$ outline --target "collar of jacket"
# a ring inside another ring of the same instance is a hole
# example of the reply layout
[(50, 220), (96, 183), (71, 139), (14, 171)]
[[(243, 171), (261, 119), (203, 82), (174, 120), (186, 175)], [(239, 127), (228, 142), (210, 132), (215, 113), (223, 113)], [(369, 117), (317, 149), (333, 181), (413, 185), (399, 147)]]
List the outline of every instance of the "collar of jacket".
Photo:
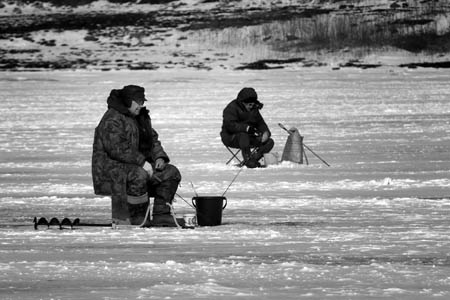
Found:
[(120, 91), (118, 90), (112, 90), (107, 100), (108, 108), (112, 108), (121, 113), (128, 116), (133, 117), (133, 116), (129, 111), (120, 95)]

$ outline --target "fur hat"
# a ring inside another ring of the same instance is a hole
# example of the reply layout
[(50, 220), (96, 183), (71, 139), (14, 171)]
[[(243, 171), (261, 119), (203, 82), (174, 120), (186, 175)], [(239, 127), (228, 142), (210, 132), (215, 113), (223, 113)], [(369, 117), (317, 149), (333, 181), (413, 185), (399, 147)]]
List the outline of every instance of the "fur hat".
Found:
[(123, 87), (120, 93), (122, 98), (124, 102), (127, 107), (130, 107), (133, 100), (139, 100), (148, 101), (145, 97), (145, 89), (142, 87), (135, 85), (128, 85), (124, 87)]

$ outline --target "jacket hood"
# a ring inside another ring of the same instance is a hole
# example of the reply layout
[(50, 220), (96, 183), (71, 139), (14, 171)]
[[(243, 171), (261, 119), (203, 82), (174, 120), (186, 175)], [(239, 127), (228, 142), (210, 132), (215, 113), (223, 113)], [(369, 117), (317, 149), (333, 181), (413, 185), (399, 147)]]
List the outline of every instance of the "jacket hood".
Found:
[(123, 96), (122, 98), (121, 90), (113, 89), (110, 94), (107, 100), (108, 108), (112, 108), (118, 111), (123, 114), (129, 115), (128, 107), (132, 106), (131, 105), (131, 101), (126, 100)]
[(253, 88), (249, 87), (242, 88), (238, 95), (236, 99), (239, 103), (255, 103), (258, 108), (262, 108), (262, 103), (258, 101), (258, 97), (256, 92)]

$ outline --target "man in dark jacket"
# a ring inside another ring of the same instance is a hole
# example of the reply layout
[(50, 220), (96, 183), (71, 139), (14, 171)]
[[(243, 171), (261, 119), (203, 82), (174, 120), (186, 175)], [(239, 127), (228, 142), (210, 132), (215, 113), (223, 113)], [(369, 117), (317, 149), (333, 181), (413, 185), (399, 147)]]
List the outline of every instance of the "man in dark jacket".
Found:
[[(143, 105), (146, 100), (143, 87), (129, 85), (119, 89), (112, 90), (107, 100), (108, 109), (95, 130), (92, 160), (92, 175), (95, 194), (100, 195), (110, 195), (112, 199), (112, 220), (118, 224), (124, 224), (156, 226), (177, 226), (171, 213), (171, 205), (181, 178), (179, 170), (169, 163), (169, 158), (158, 139), (158, 134), (152, 127), (149, 112)], [(151, 223), (144, 219), (149, 203), (149, 196), (154, 196), (153, 219)]]
[[(249, 168), (260, 167), (259, 161), (265, 153), (271, 152), (275, 142), (271, 138), (271, 133), (259, 111), (264, 106), (258, 100), (256, 91), (252, 88), (246, 87), (239, 92), (237, 98), (229, 103), (223, 111), (223, 119), (222, 130), (220, 134), (222, 141), (226, 146), (234, 148), (240, 148), (242, 153), (244, 164)], [(255, 148), (259, 149), (255, 153), (251, 154), (251, 148)]]

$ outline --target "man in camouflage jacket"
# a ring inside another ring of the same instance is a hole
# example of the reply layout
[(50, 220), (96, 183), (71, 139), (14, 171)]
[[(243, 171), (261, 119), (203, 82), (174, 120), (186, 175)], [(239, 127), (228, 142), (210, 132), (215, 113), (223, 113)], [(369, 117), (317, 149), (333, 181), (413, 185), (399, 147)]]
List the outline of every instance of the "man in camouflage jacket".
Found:
[[(92, 175), (95, 194), (100, 195), (110, 195), (112, 199), (112, 217), (114, 222), (121, 224), (145, 224), (151, 226), (176, 226), (173, 218), (170, 214), (170, 206), (166, 204), (171, 204), (181, 179), (180, 171), (169, 163), (169, 158), (159, 141), (157, 132), (152, 128), (149, 112), (143, 105), (145, 100), (144, 88), (130, 84), (119, 90), (117, 89), (112, 90), (107, 100), (108, 109), (95, 130), (92, 160)], [(148, 197), (154, 196), (153, 219), (152, 224), (143, 219), (149, 204)]]

